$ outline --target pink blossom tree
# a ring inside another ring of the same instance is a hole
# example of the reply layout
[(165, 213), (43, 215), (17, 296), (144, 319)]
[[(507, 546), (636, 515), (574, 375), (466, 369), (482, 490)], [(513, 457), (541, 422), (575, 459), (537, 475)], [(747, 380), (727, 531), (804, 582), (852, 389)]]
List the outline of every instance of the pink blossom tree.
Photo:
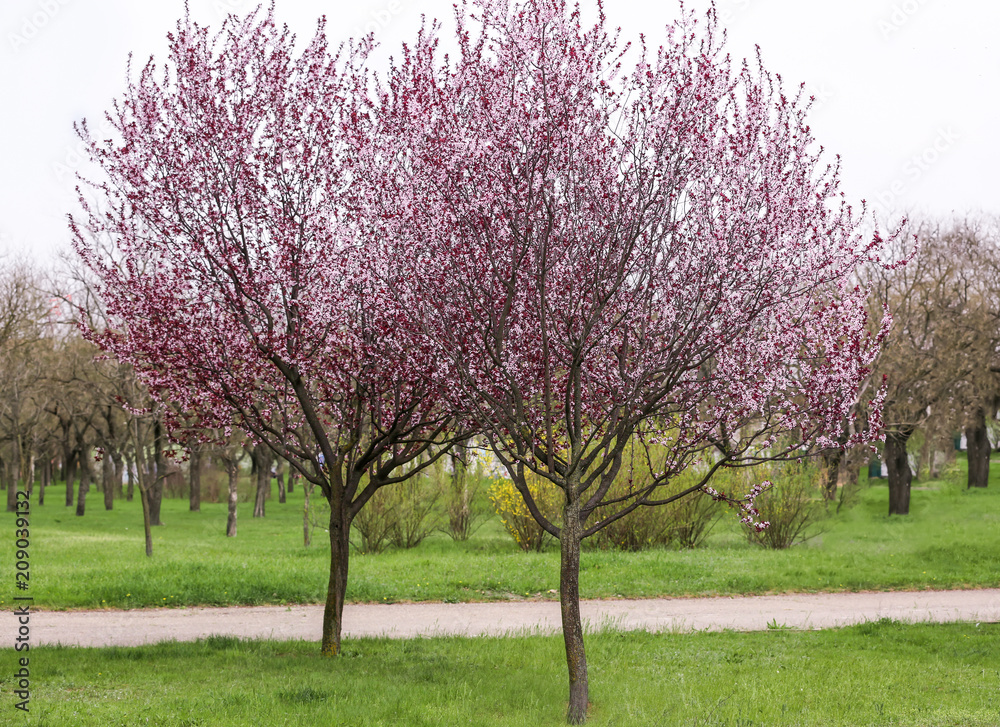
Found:
[[(683, 10), (658, 50), (624, 48), (607, 30), (603, 10), (591, 28), (565, 0), (475, 0), (456, 9), (458, 55), (439, 59), (437, 26), (426, 29), (402, 55), (369, 103), (381, 126), (370, 152), (366, 223), (399, 264), (384, 270), (386, 282), (443, 363), (437, 369), (450, 380), (449, 396), (481, 429), (538, 523), (561, 542), (560, 601), (570, 687), (568, 720), (584, 723), (588, 704), (588, 678), (579, 605), (580, 541), (639, 508), (660, 505), (702, 489), (741, 508), (748, 527), (763, 527), (751, 502), (763, 482), (746, 499), (711, 489), (711, 477), (718, 469), (811, 455), (837, 442), (889, 322), (887, 315), (874, 336), (867, 331), (866, 291), (855, 286), (858, 267), (880, 255), (884, 239), (860, 232), (865, 209), (855, 213), (839, 190), (839, 163), (824, 164), (805, 119), (811, 102), (801, 89), (789, 95), (759, 59), (732, 69), (713, 10), (702, 20)], [(655, 476), (622, 494), (611, 491), (627, 446), (644, 448)], [(527, 484), (528, 473), (548, 479), (566, 495), (559, 524), (543, 516)], [(872, 441), (878, 434), (880, 405), (876, 399), (866, 416), (870, 425), (847, 444)], [(682, 492), (665, 492), (672, 479), (691, 466), (701, 478)]]
[(399, 482), (433, 461), (447, 446), (451, 421), (430, 378), (432, 348), (415, 342), (397, 322), (399, 307), (370, 273), (377, 264), (356, 235), (357, 223), (344, 213), (353, 175), (342, 137), (342, 117), (352, 114), (352, 85), (360, 82), (365, 51), (351, 48), (344, 56), (328, 52), (322, 20), (313, 38), (297, 55), (290, 31), (276, 26), (271, 12), (258, 11), (245, 19), (227, 18), (215, 36), (185, 16), (170, 36), (169, 61), (159, 70), (151, 59), (107, 116), (118, 138), (95, 139), (84, 122), (77, 131), (106, 178), (89, 183), (90, 200), (81, 192), (82, 218), (71, 218), (79, 256), (97, 275), (110, 322), (106, 330), (89, 330), (90, 337), (134, 369), (155, 398), (166, 405), (167, 423), (176, 435), (217, 433), (223, 443), (234, 426), (271, 448), (319, 488), (330, 503), (331, 564), (323, 624), (322, 653), (339, 653), (352, 520), (378, 488)]

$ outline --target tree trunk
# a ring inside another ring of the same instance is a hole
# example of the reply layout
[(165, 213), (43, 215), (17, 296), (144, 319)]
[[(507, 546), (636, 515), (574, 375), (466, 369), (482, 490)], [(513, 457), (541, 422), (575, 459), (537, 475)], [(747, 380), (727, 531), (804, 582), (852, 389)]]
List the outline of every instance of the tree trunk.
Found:
[(569, 697), (567, 720), (569, 724), (582, 724), (586, 721), (589, 699), (587, 666), (579, 598), (579, 567), (582, 526), (577, 495), (568, 495), (560, 537), (561, 562), (560, 567), (560, 601), (562, 625), (569, 677)]
[(4, 480), (6, 489), (7, 512), (15, 512), (17, 500), (17, 481), (16, 477), (12, 475), (11, 470), (5, 466)]
[(914, 428), (905, 428), (899, 431), (886, 433), (884, 449), (884, 455), (888, 473), (889, 499), (889, 514), (907, 515), (909, 511), (910, 493), (912, 474), (909, 464), (906, 448), (906, 444)]
[(278, 501), (282, 504), (286, 502), (286, 493), (284, 472), (281, 464), (279, 463), (276, 476), (278, 489)]
[(270, 484), (270, 463), (269, 450), (264, 444), (258, 444), (253, 448), (252, 457), (256, 474), (256, 492), (253, 517), (265, 517), (265, 502)]
[(49, 485), (50, 481), (52, 468), (51, 461), (47, 456), (43, 461), (42, 465), (41, 478), (38, 495), (38, 505), (44, 505), (44, 496), (45, 488)]
[(844, 453), (840, 448), (825, 451), (821, 456), (823, 467), (822, 477), (823, 479), (823, 491), (825, 499), (829, 502), (835, 501), (837, 493), (840, 471)]
[(142, 506), (145, 542), (145, 553), (147, 557), (151, 557), (153, 553), (151, 526), (152, 525), (151, 518), (148, 495), (145, 489), (140, 482), (140, 497)]
[(150, 477), (151, 483), (146, 491), (151, 525), (156, 526), (162, 526), (161, 516), (160, 518), (163, 493), (163, 487), (164, 481), (159, 471), (154, 471)]
[(134, 481), (138, 476), (138, 472), (136, 464), (132, 457), (126, 455), (125, 458), (126, 466), (126, 470), (128, 474), (128, 483), (126, 491), (126, 501), (130, 503), (133, 499), (134, 493)]
[[(310, 482), (304, 481), (303, 487), (304, 499), (303, 522), (304, 546), (308, 548), (311, 544), (310, 529)], [(289, 482), (289, 489), (291, 489), (291, 476)]]
[(88, 462), (81, 456), (80, 476), (78, 494), (77, 499), (76, 516), (84, 516), (85, 512), (85, 499), (90, 487), (91, 475), (91, 470)]
[(980, 406), (976, 409), (965, 430), (967, 441), (968, 465), (968, 487), (984, 488), (988, 486), (991, 447), (987, 434), (987, 429), (984, 408)]
[(294, 483), (298, 477), (298, 473), (295, 469), (290, 469), (287, 484), (287, 493), (291, 494), (294, 490)]
[(68, 461), (64, 467), (65, 475), (66, 489), (65, 506), (69, 507), (73, 506), (74, 502), (73, 484), (76, 476), (76, 469), (75, 462), (77, 454), (73, 452), (69, 454)]
[(330, 572), (323, 621), (321, 652), (323, 656), (335, 656), (340, 653), (343, 609), (348, 573), (350, 517), (347, 504), (343, 500), (343, 487), (338, 485), (331, 488), (332, 496), (330, 502), (330, 524), (329, 529), (331, 549)]
[(200, 512), (202, 455), (200, 446), (196, 445), (191, 448), (189, 464), (189, 482), (190, 486), (189, 495), (189, 510), (193, 512)]
[(26, 490), (29, 498), (29, 500), (34, 488), (35, 468), (35, 460), (36, 460), (34, 452), (30, 452), (28, 456), (27, 471), (25, 479), (26, 485)]
[(102, 482), (104, 505), (107, 512), (113, 510), (115, 487), (114, 479), (115, 473), (115, 465), (108, 451), (106, 449), (102, 460)]
[(147, 497), (149, 502), (150, 519), (153, 526), (162, 526), (161, 511), (163, 492), (167, 468), (164, 456), (164, 430), (161, 420), (155, 419), (153, 427), (153, 474), (146, 488)]
[(225, 460), (228, 477), (228, 514), (226, 530), (227, 537), (235, 537), (237, 533), (237, 503), (238, 493), (237, 489), (238, 481), (238, 464), (235, 458)]

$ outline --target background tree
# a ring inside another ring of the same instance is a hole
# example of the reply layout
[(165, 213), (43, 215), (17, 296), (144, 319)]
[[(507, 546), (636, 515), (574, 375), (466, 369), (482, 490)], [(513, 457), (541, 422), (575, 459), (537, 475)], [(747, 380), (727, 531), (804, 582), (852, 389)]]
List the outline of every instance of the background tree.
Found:
[[(631, 72), (619, 69), (623, 48), (607, 34), (601, 5), (595, 26), (582, 29), (579, 12), (560, 0), (482, 1), (456, 8), (458, 54), (454, 62), (437, 61), (435, 29), (423, 31), (373, 98), (370, 114), (383, 123), (364, 169), (373, 172), (364, 200), (373, 240), (385, 241), (389, 287), (434, 348), (455, 407), (469, 412), (542, 528), (560, 540), (560, 600), (570, 686), (568, 720), (578, 724), (587, 718), (588, 677), (579, 607), (580, 541), (641, 507), (665, 504), (703, 489), (720, 499), (737, 500), (707, 484), (718, 469), (802, 456), (835, 446), (889, 320), (880, 316), (879, 334), (867, 333), (866, 291), (855, 286), (858, 267), (882, 252), (882, 237), (861, 240), (860, 221), (838, 192), (838, 167), (823, 165), (806, 121), (809, 99), (784, 93), (781, 82), (758, 63), (732, 70), (713, 10), (702, 23), (687, 11), (667, 31), (665, 46), (650, 54), (643, 45)], [(652, 477), (621, 495), (609, 495), (627, 445), (644, 450)], [(526, 484), (529, 475), (550, 480), (565, 494), (560, 525), (545, 517)], [(702, 473), (680, 492), (666, 489), (689, 466)], [(764, 482), (742, 503), (744, 523), (760, 529), (752, 503)], [(873, 430), (879, 427), (877, 403), (868, 414)], [(851, 441), (871, 441), (872, 431), (857, 434)], [(380, 172), (388, 159), (394, 163), (388, 178)]]
[(8, 461), (4, 469), (7, 474), (4, 478), (7, 491), (7, 512), (15, 511), (16, 494), (20, 481), (33, 470), (30, 444), (43, 411), (38, 404), (43, 373), (37, 365), (36, 357), (40, 354), (42, 330), (46, 309), (40, 289), (37, 272), (27, 263), (19, 261), (0, 260), (0, 372), (0, 441), (6, 445), (1, 456)]
[(920, 242), (920, 250), (915, 259), (905, 266), (892, 269), (873, 265), (866, 276), (873, 289), (872, 309), (890, 308), (894, 325), (878, 360), (875, 373), (888, 383), (884, 412), (886, 431), (883, 457), (888, 471), (889, 514), (908, 514), (912, 476), (907, 445), (913, 433), (930, 422), (929, 434), (933, 437), (936, 427), (945, 422), (949, 432), (965, 423), (969, 406), (973, 411), (981, 405), (986, 378), (990, 376), (988, 349), (992, 339), (984, 329), (981, 298), (971, 277), (977, 266), (970, 256), (969, 238), (963, 231), (936, 223), (925, 222), (911, 227), (908, 234), (897, 243), (896, 254), (905, 254), (906, 239), (915, 236)]

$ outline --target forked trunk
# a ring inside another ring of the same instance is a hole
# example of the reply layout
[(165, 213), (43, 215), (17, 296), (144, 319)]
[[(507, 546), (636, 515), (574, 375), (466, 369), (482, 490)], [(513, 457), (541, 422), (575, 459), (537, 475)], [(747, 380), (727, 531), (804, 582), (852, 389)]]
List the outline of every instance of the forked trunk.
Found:
[(913, 431), (911, 427), (899, 431), (886, 433), (884, 449), (884, 455), (888, 473), (889, 499), (889, 514), (907, 515), (909, 511), (910, 495), (912, 473), (909, 464), (906, 448), (906, 443)]
[(340, 653), (344, 601), (348, 576), (350, 519), (347, 505), (343, 500), (341, 487), (334, 487), (330, 505), (330, 522), (329, 529), (331, 548), (330, 572), (323, 621), (321, 652), (324, 656), (334, 656)]
[(968, 487), (984, 488), (988, 486), (991, 446), (987, 434), (985, 410), (982, 406), (977, 408), (965, 429), (967, 441), (968, 467)]
[(569, 697), (567, 718), (568, 724), (582, 724), (586, 721), (589, 698), (587, 665), (584, 643), (579, 594), (579, 568), (582, 525), (580, 521), (579, 502), (568, 501), (564, 511), (564, 520), (560, 536), (561, 563), (560, 568), (560, 600), (562, 624), (569, 678)]

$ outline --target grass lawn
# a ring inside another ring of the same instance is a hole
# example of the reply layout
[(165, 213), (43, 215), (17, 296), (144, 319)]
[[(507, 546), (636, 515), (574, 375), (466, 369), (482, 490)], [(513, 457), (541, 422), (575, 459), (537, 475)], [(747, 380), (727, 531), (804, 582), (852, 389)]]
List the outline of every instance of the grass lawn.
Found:
[[(194, 644), (169, 643), (150, 647), (91, 649), (45, 647), (31, 648), (31, 713), (25, 716), (3, 703), (5, 725), (156, 725), (160, 727), (310, 725), (554, 725), (563, 724), (567, 681), (560, 637), (503, 638), (361, 639), (348, 642), (342, 658), (322, 659), (314, 643), (251, 641), (216, 636)], [(756, 727), (783, 725), (893, 725), (975, 727), (1000, 725), (1000, 624), (905, 625), (881, 621), (843, 629), (809, 632), (779, 630), (756, 633), (659, 634), (604, 632), (588, 637), (592, 700), (590, 726), (670, 725)], [(13, 650), (3, 650), (0, 677), (4, 701), (12, 702)]]
[[(785, 551), (766, 551), (747, 544), (732, 516), (718, 526), (705, 547), (694, 551), (654, 550), (638, 553), (586, 549), (581, 562), (581, 593), (586, 598), (769, 593), (773, 592), (1000, 587), (1000, 482), (972, 492), (956, 482), (919, 483), (908, 516), (887, 517), (887, 487), (863, 485), (858, 505), (823, 522), (823, 532), (807, 543)], [(315, 531), (311, 548), (302, 546), (302, 487), (283, 506), (271, 499), (264, 519), (250, 517), (251, 504), (241, 502), (238, 537), (225, 538), (225, 504), (203, 503), (201, 513), (189, 513), (186, 500), (163, 500), (163, 526), (154, 528), (154, 556), (144, 557), (140, 502), (116, 501), (114, 511), (104, 511), (99, 493), (91, 493), (84, 518), (62, 504), (61, 488), (51, 488), (46, 506), (31, 505), (30, 590), (36, 608), (121, 608), (163, 606), (322, 602), (327, 578), (329, 546), (323, 531)], [(556, 597), (559, 553), (553, 546), (541, 553), (521, 553), (494, 517), (466, 543), (457, 543), (440, 533), (413, 549), (352, 555), (347, 599), (354, 602), (455, 601)], [(13, 573), (15, 552), (12, 513), (7, 544), (2, 550), (4, 572)], [(0, 608), (10, 607), (11, 589), (0, 590)]]

